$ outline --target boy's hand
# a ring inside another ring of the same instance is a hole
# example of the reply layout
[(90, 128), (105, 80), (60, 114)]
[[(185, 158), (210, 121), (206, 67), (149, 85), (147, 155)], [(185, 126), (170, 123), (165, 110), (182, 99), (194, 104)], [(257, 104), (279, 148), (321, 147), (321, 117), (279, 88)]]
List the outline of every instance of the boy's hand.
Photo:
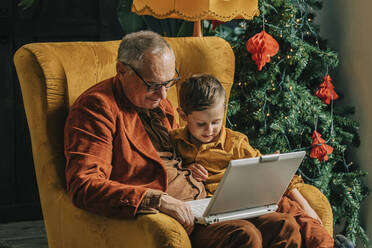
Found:
[(196, 180), (201, 181), (205, 181), (208, 177), (208, 171), (201, 165), (197, 163), (189, 164), (187, 168), (191, 170), (192, 174), (192, 175)]
[(308, 204), (307, 206), (303, 206), (303, 208), (306, 214), (313, 218), (317, 220), (323, 225), (322, 221), (313, 208)]
[(305, 212), (306, 214), (313, 218), (317, 220), (322, 224), (322, 222), (320, 218), (315, 211), (310, 205), (308, 202), (302, 195), (298, 190), (297, 188), (293, 188), (289, 193), (289, 197), (293, 200), (297, 202), (302, 208)]

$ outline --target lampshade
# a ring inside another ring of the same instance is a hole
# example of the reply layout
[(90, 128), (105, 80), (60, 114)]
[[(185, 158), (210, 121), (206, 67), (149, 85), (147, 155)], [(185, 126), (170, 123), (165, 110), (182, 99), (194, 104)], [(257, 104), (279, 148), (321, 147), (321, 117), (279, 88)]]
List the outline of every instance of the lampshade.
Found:
[(133, 0), (132, 11), (140, 15), (151, 15), (159, 19), (168, 18), (174, 18), (183, 19), (188, 21), (211, 20), (217, 20), (225, 22), (235, 19), (253, 19), (253, 17), (259, 15), (258, 4), (258, 0)]

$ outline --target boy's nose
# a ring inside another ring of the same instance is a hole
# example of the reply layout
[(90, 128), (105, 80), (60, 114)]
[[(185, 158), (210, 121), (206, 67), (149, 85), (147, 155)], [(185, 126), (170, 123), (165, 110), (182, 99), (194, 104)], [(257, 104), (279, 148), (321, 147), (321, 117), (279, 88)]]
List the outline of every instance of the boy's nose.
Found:
[(206, 132), (207, 130), (208, 134), (211, 134), (213, 130), (213, 128), (211, 124), (208, 124), (206, 127)]

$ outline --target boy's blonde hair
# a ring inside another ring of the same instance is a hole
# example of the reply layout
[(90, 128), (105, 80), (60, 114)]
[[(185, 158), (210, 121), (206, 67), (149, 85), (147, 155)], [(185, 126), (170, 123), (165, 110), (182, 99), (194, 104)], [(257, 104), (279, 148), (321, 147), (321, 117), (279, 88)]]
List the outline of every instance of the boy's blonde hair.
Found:
[(217, 103), (223, 99), (225, 106), (226, 102), (226, 93), (224, 88), (217, 78), (212, 75), (208, 74), (197, 74), (199, 75), (194, 75), (189, 78), (182, 84), (179, 95), (180, 102), (180, 106), (185, 114), (187, 115), (194, 111), (200, 111), (204, 110), (213, 105)]

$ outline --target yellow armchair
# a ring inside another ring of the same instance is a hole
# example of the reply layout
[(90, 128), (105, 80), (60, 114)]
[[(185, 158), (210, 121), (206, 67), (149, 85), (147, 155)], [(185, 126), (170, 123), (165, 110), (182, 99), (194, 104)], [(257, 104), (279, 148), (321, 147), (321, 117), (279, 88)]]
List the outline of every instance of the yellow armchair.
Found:
[[(50, 248), (61, 247), (65, 248), (84, 247), (192, 247), (185, 231), (177, 221), (167, 215), (161, 214), (140, 215), (133, 219), (114, 219), (96, 215), (80, 209), (73, 205), (66, 192), (64, 173), (65, 161), (63, 153), (63, 126), (70, 106), (79, 95), (90, 86), (114, 75), (117, 49), (120, 41), (111, 41), (107, 42), (81, 42), (37, 43), (25, 45), (16, 52), (14, 60), (21, 87), (31, 138), (34, 163), (48, 241)], [(222, 39), (215, 37), (191, 38), (167, 38), (176, 55), (176, 65), (183, 79), (196, 73), (210, 73), (216, 75), (226, 88), (228, 97), (233, 82), (234, 72), (234, 54), (228, 43)], [(332, 234), (332, 213), (329, 203), (323, 194), (313, 186), (303, 184), (299, 184), (300, 191), (310, 203), (320, 216), (327, 230)], [(178, 86), (169, 90), (168, 97), (176, 108), (178, 104)]]

